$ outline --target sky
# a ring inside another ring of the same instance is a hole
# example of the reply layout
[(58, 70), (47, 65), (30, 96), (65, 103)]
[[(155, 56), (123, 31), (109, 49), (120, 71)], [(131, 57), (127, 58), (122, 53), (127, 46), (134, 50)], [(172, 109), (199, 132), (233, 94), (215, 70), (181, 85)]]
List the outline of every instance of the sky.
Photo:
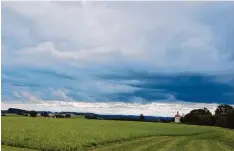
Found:
[(225, 103), (234, 105), (234, 2), (122, 2), (89, 2), (85, 1), (75, 2), (63, 2), (2, 2), (2, 43), (1, 47), (2, 61), (2, 80), (1, 105), (3, 110), (9, 107), (17, 107), (40, 110), (67, 110), (114, 114), (139, 114), (172, 116), (178, 111), (186, 113), (192, 109), (206, 107), (213, 112), (218, 104)]

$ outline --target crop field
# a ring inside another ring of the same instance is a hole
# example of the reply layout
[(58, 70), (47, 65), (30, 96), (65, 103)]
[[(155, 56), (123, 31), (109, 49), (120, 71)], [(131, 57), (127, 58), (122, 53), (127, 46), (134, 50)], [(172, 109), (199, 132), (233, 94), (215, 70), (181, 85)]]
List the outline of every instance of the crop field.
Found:
[(66, 151), (70, 150), (85, 151), (165, 151), (234, 151), (234, 131), (226, 129), (214, 127), (189, 125), (168, 123), (133, 122), (127, 121), (116, 121), (94, 120), (89, 120), (80, 118), (64, 119), (37, 118), (10, 116), (2, 117), (2, 150), (6, 151), (7, 150), (11, 151), (18, 150), (30, 151), (37, 150), (51, 150)]

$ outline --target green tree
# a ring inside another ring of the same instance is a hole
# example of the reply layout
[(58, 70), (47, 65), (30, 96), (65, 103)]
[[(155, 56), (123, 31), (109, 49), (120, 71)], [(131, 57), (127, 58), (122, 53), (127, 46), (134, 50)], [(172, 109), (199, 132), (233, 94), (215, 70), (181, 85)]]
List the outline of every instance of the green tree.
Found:
[(144, 121), (144, 115), (142, 113), (140, 116), (140, 120), (143, 121)]
[(227, 113), (228, 112), (233, 109), (233, 107), (229, 105), (225, 104), (220, 104), (222, 105), (219, 105), (215, 111), (215, 115), (218, 116), (225, 116)]
[(216, 124), (214, 125), (227, 128), (229, 127), (233, 127), (231, 126), (230, 126), (232, 122), (231, 116), (232, 112), (231, 112), (234, 108), (231, 106), (226, 104), (223, 104), (219, 105), (215, 111), (215, 115), (214, 116)]
[(181, 122), (190, 124), (203, 125), (214, 125), (214, 122), (212, 114), (207, 108), (203, 108), (205, 109), (195, 109), (191, 111), (189, 112), (191, 113), (186, 114), (181, 121)]
[(30, 111), (30, 113), (29, 113), (31, 117), (36, 117), (37, 116), (37, 112), (35, 111)]
[(234, 109), (231, 110), (226, 113), (227, 124), (227, 127), (230, 128), (234, 129)]
[(226, 116), (214, 116), (215, 118), (216, 124), (214, 125), (226, 128), (228, 127), (228, 122)]
[(190, 113), (198, 115), (209, 115), (209, 116), (213, 114), (206, 108), (202, 108), (204, 109), (195, 109), (191, 111), (190, 112)]

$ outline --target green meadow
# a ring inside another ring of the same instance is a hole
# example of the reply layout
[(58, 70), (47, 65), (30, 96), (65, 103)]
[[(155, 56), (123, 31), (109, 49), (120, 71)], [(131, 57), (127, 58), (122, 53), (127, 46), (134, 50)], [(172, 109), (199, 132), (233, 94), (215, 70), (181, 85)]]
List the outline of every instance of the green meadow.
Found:
[(234, 131), (232, 130), (215, 127), (189, 125), (169, 123), (134, 122), (130, 121), (118, 121), (96, 120), (89, 120), (82, 118), (60, 119), (35, 117), (37, 118), (14, 116), (6, 116), (2, 118), (2, 150), (4, 151), (25, 150), (23, 151), (44, 150), (69, 151), (73, 150), (82, 151), (90, 150), (99, 151), (234, 151)]

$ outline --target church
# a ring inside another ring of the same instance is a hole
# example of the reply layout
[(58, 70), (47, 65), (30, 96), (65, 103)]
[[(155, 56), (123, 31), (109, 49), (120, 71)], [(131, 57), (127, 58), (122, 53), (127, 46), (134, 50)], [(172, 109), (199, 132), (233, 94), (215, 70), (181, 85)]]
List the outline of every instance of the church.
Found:
[(174, 122), (176, 123), (180, 123), (180, 121), (181, 115), (180, 117), (178, 110), (177, 113), (174, 117)]

